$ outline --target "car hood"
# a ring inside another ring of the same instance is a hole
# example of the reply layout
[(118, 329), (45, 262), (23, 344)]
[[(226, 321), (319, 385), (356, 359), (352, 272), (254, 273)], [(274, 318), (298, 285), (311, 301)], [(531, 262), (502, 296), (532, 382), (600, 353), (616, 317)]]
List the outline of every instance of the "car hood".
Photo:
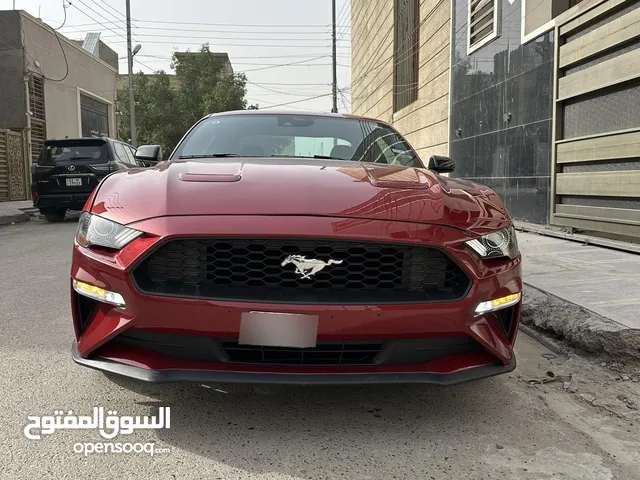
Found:
[(92, 212), (123, 224), (128, 224), (155, 217), (197, 215), (298, 215), (399, 221), (445, 225), (477, 233), (483, 233), (508, 225), (510, 219), (499, 197), (488, 187), (467, 181), (440, 176), (426, 169), (421, 169), (330, 160), (234, 158), (199, 161), (176, 161), (164, 162), (153, 168), (128, 170), (112, 174), (99, 187), (93, 200)]

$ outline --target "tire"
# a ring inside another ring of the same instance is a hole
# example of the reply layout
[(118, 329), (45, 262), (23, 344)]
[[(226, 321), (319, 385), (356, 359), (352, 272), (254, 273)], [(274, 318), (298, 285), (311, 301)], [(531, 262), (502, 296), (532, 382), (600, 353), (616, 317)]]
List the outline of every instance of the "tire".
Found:
[(66, 209), (62, 208), (63, 209), (51, 209), (41, 210), (41, 212), (45, 217), (48, 222), (60, 222), (64, 220), (66, 213)]

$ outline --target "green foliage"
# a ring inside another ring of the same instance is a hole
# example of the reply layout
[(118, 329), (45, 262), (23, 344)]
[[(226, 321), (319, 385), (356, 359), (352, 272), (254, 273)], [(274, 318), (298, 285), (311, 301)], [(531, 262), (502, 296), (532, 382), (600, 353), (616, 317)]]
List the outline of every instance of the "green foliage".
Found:
[[(233, 110), (258, 109), (256, 105), (247, 106), (246, 95), (246, 76), (242, 74), (232, 74), (224, 70), (225, 61), (211, 53), (206, 43), (200, 49), (198, 53), (173, 53), (173, 67), (176, 72), (175, 76), (158, 70), (153, 76), (139, 73), (134, 76), (134, 86), (136, 109), (137, 144), (160, 144), (166, 157), (190, 127), (207, 114)], [(119, 122), (119, 136), (127, 141), (130, 137), (129, 96), (128, 89), (118, 90)]]

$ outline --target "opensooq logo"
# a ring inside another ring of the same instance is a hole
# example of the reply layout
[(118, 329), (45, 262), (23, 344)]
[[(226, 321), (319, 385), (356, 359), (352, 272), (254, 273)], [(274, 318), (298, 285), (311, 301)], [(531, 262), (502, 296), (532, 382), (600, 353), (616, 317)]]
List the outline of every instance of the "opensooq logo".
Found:
[(42, 435), (50, 435), (59, 430), (99, 430), (100, 435), (106, 439), (112, 439), (120, 434), (128, 435), (139, 429), (170, 429), (170, 407), (160, 407), (158, 416), (119, 416), (116, 411), (107, 411), (105, 416), (104, 407), (93, 407), (93, 416), (76, 416), (70, 409), (65, 416), (63, 410), (55, 410), (52, 416), (27, 416), (29, 422), (24, 429), (24, 435), (30, 440), (40, 440)]

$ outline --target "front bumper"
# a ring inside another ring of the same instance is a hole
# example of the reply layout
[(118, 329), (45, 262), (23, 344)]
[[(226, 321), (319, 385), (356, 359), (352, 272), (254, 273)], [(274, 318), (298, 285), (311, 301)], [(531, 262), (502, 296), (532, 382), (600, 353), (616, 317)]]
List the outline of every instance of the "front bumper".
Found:
[[(154, 238), (141, 237), (113, 257), (75, 245), (71, 273), (73, 279), (122, 294), (126, 303), (125, 309), (98, 303), (88, 319), (77, 293), (71, 292), (76, 341), (73, 356), (77, 364), (151, 382), (189, 381), (306, 384), (423, 383), (454, 384), (505, 373), (516, 367), (513, 351), (520, 314), (520, 304), (513, 308), (509, 328), (504, 329), (499, 316), (492, 313), (478, 316), (473, 313), (480, 302), (522, 291), (520, 259), (483, 263), (467, 248), (460, 246), (468, 237), (462, 232), (445, 227), (393, 222), (346, 222), (343, 229), (337, 228), (343, 220), (332, 218), (287, 217), (286, 221), (271, 217), (230, 217), (221, 222), (219, 217), (165, 217), (142, 222), (130, 226), (158, 236)], [(132, 281), (131, 271), (159, 241), (174, 237), (228, 235), (230, 230), (236, 236), (267, 236), (374, 240), (380, 242), (399, 242), (435, 245), (445, 250), (474, 281), (465, 299), (456, 302), (423, 304), (333, 305), (260, 303), (164, 297), (142, 294)], [(182, 349), (190, 354), (169, 355), (141, 345), (123, 345), (117, 341), (127, 332), (220, 339), (238, 339), (242, 314), (252, 311), (319, 315), (317, 341), (391, 341), (401, 339), (430, 339), (467, 337), (480, 345), (479, 351), (447, 352), (422, 360), (390, 364), (375, 361), (366, 365), (337, 365), (311, 366), (238, 363), (223, 357), (213, 358), (189, 348)]]
[(77, 364), (94, 369), (150, 383), (188, 382), (211, 383), (235, 383), (297, 385), (359, 385), (382, 384), (433, 384), (445, 386), (459, 384), (491, 377), (511, 372), (517, 367), (515, 354), (507, 365), (498, 364), (477, 366), (448, 373), (421, 372), (385, 373), (327, 373), (317, 374), (244, 372), (240, 371), (219, 371), (188, 369), (176, 369), (152, 370), (108, 359), (82, 357), (78, 351), (77, 342), (74, 340), (72, 347), (72, 358)]

